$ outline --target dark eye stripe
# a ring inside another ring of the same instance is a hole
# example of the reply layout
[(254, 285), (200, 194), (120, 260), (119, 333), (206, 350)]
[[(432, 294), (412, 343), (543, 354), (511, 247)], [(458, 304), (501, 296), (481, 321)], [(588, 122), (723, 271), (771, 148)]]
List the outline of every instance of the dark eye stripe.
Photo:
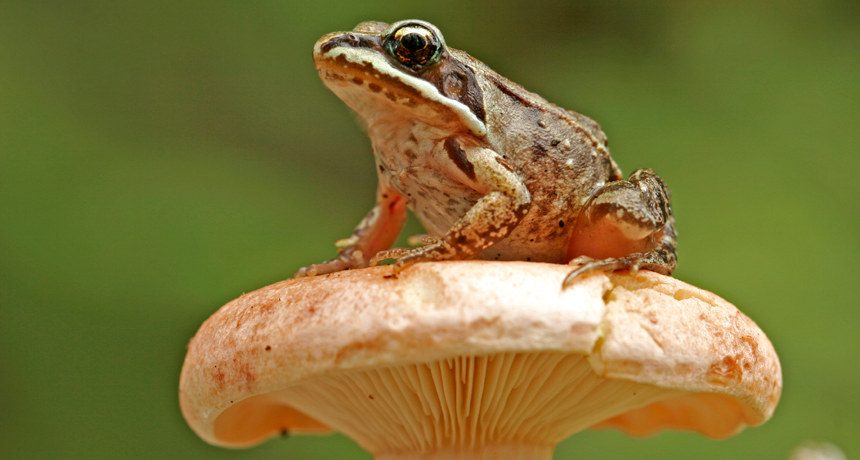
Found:
[(483, 93), (471, 68), (455, 58), (445, 49), (440, 57), (437, 65), (419, 72), (416, 76), (434, 85), (441, 94), (446, 97), (464, 104), (482, 122), (486, 122), (483, 98)]

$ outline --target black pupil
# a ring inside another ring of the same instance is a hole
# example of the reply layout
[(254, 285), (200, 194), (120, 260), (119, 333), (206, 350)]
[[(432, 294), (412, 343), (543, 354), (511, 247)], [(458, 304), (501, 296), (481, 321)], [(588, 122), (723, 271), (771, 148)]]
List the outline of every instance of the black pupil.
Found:
[(390, 57), (395, 58), (402, 66), (417, 72), (432, 65), (438, 61), (440, 53), (444, 46), (433, 32), (417, 25), (405, 25), (385, 38), (385, 48)]
[(401, 41), (402, 46), (414, 52), (422, 49), (427, 45), (426, 40), (420, 35), (416, 33), (409, 33), (402, 38)]

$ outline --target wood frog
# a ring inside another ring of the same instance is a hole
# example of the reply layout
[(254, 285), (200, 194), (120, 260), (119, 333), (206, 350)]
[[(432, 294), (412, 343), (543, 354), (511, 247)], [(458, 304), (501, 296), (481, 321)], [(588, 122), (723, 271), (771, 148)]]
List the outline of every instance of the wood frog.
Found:
[[(424, 21), (407, 20), (394, 23), (364, 22), (351, 31), (327, 34), (314, 45), (313, 58), (322, 81), (364, 120), (374, 153), (379, 181), (375, 205), (348, 239), (338, 242), (338, 258), (299, 269), (295, 276), (311, 276), (376, 264), (383, 259), (395, 259), (394, 271), (420, 261), (477, 259), (536, 261), (578, 265), (564, 281), (563, 287), (582, 274), (597, 270), (646, 269), (669, 275), (676, 268), (676, 235), (668, 188), (651, 169), (636, 170), (626, 181), (608, 152), (606, 136), (597, 123), (580, 113), (562, 109), (501, 76), (467, 54), (447, 46), (438, 28)], [(406, 219), (407, 208), (412, 210), (428, 233), (423, 246), (410, 249), (391, 249)]]

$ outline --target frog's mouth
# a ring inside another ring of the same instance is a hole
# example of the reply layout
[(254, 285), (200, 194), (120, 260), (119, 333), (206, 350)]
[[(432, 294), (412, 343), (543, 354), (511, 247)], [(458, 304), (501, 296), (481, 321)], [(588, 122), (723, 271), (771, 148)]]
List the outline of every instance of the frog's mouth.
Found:
[(419, 119), (431, 125), (446, 126), (463, 125), (476, 135), (481, 136), (486, 134), (485, 124), (467, 105), (444, 96), (434, 85), (394, 65), (387, 57), (382, 47), (382, 38), (377, 35), (368, 35), (354, 32), (334, 32), (321, 38), (314, 46), (313, 57), (321, 79), (333, 92), (370, 123), (382, 116), (394, 113)]

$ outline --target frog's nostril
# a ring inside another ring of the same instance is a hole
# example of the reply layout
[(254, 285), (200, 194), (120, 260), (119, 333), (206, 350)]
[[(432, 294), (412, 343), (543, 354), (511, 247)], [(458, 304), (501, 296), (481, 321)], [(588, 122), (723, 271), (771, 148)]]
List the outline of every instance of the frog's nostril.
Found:
[(359, 45), (360, 41), (356, 35), (352, 34), (348, 34), (343, 37), (343, 44), (352, 47), (356, 47)]
[(321, 44), (320, 47), (320, 52), (324, 54), (339, 46), (340, 46), (339, 40), (335, 39), (333, 39)]

